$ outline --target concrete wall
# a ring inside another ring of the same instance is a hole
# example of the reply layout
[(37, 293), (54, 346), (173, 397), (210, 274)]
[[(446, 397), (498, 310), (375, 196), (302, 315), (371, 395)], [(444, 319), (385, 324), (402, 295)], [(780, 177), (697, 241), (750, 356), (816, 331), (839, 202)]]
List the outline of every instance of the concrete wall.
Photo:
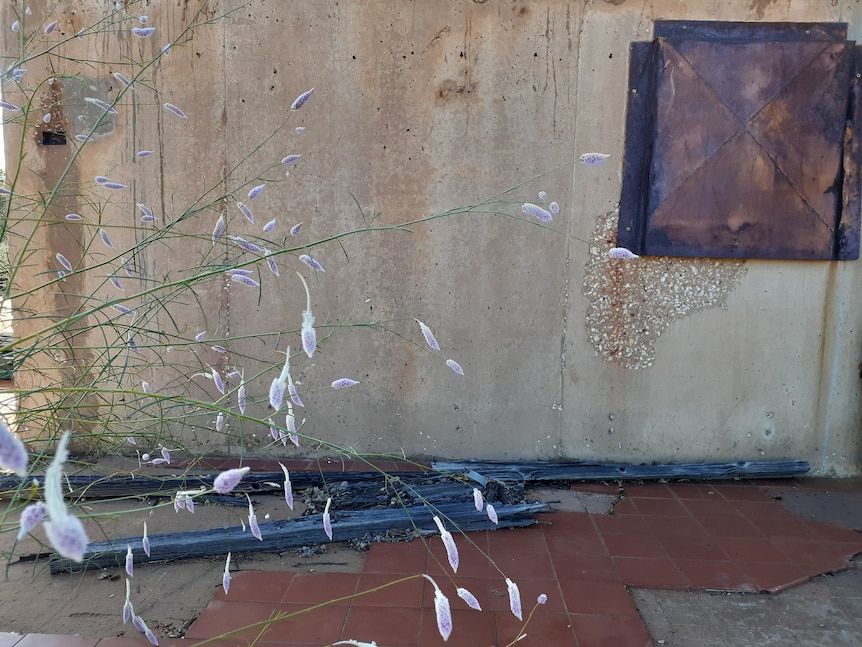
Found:
[[(165, 281), (213, 258), (208, 234), (221, 211), (230, 217), (229, 234), (258, 233), (224, 200), (197, 214), (188, 211), (196, 197), (213, 187), (242, 199), (249, 187), (266, 178), (267, 190), (252, 203), (258, 224), (277, 216), (280, 233), (302, 220), (301, 243), (363, 227), (363, 215), (378, 214), (374, 225), (389, 226), (498, 196), (491, 206), (410, 226), (411, 231), (365, 232), (313, 249), (327, 271), (311, 281), (313, 307), (324, 343), (311, 361), (294, 360), (308, 418), (305, 432), (364, 451), (483, 458), (577, 458), (634, 462), (804, 458), (820, 473), (857, 474), (862, 458), (860, 415), (861, 263), (641, 259), (624, 266), (608, 262), (620, 192), (629, 43), (650, 38), (654, 19), (849, 21), (852, 36), (862, 41), (862, 14), (854, 0), (729, 2), (508, 0), (359, 2), (258, 0), (205, 27), (143, 74), (133, 109), (121, 110), (115, 129), (86, 149), (73, 166), (82, 183), (101, 173), (131, 184), (121, 206), (106, 212), (117, 246), (130, 246), (148, 233), (133, 223), (134, 202), (146, 202), (167, 220), (188, 214), (180, 229), (198, 237), (155, 246), (135, 260), (143, 281)], [(239, 337), (226, 357), (187, 352), (168, 361), (154, 351), (138, 363), (141, 376), (162, 390), (192, 367), (243, 365), (257, 400), (248, 413), (265, 418), (267, 388), (288, 342), (296, 349), (304, 292), (289, 267), (304, 268), (285, 254), (280, 279), (264, 275), (264, 294), (213, 280), (157, 324), (177, 340), (207, 329), (209, 337)], [(130, 24), (67, 45), (102, 62), (152, 54), (193, 20), (200, 3), (168, 1), (133, 12), (149, 14), (161, 37), (144, 41), (121, 36)], [(232, 440), (210, 433), (205, 415), (200, 426), (174, 429), (185, 442), (202, 450), (238, 451), (238, 437), (248, 450), (261, 451), (267, 429), (231, 421)], [(22, 189), (43, 189), (55, 151), (35, 146), (28, 130)], [(523, 219), (519, 206), (542, 190), (563, 209), (547, 228)], [(61, 3), (63, 28), (71, 34), (102, 10), (104, 2)], [(413, 316), (432, 326), (443, 349), (440, 355), (424, 350)], [(606, 165), (589, 169), (575, 162), (581, 152), (609, 152)], [(289, 178), (271, 164), (290, 152), (304, 154)], [(101, 79), (122, 68), (96, 65), (66, 71)], [(290, 114), (292, 99), (312, 86), (316, 92), (306, 108)], [(343, 375), (363, 382), (352, 389), (334, 392), (327, 385)], [(159, 108), (165, 100), (182, 107), (191, 118), (179, 121)], [(215, 16), (240, 6), (227, 0), (206, 6)], [(442, 363), (451, 356), (465, 368), (461, 379)], [(211, 386), (199, 379), (193, 395), (212, 399)], [(346, 325), (380, 321), (392, 333)], [(134, 153), (150, 147), (162, 156), (138, 161)], [(30, 261), (46, 269), (56, 264), (48, 256)], [(15, 134), (7, 129), (7, 155), (16, 148)], [(10, 51), (15, 35), (4, 29), (4, 50)], [(36, 16), (54, 3), (31, 2)], [(286, 128), (255, 150), (287, 118)]]

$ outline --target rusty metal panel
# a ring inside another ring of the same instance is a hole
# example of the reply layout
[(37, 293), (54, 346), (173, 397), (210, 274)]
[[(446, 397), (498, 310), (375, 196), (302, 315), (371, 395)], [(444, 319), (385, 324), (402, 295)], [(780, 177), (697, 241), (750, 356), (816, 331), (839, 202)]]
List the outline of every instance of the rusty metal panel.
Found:
[[(858, 257), (859, 217), (858, 165), (857, 104), (850, 96), (857, 86), (854, 43), (827, 36), (842, 35), (841, 28), (812, 30), (823, 37), (813, 41), (811, 26), (775, 26), (778, 37), (766, 41), (741, 39), (742, 24), (734, 23), (727, 29), (733, 38), (679, 38), (680, 28), (671, 29), (674, 38), (657, 37), (642, 68), (653, 65), (652, 73), (640, 71), (629, 105), (650, 111), (651, 118), (629, 116), (624, 183), (618, 242), (639, 254), (741, 258), (846, 259)], [(725, 34), (718, 28), (701, 28), (690, 31)], [(648, 141), (639, 148), (629, 138)], [(755, 31), (760, 35), (768, 27), (758, 24)], [(646, 49), (632, 47), (633, 57)], [(642, 197), (632, 200), (631, 191)], [(632, 72), (639, 70), (633, 59)]]

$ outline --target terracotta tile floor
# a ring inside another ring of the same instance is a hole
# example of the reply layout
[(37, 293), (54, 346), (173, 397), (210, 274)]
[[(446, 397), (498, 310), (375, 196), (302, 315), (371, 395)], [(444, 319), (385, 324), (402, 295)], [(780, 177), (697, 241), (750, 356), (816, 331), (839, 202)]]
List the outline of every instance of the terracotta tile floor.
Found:
[[(431, 573), (451, 601), (454, 630), (448, 644), (488, 647), (507, 645), (524, 631), (528, 637), (522, 644), (585, 647), (644, 647), (653, 644), (626, 587), (777, 592), (821, 573), (848, 568), (848, 559), (862, 550), (862, 535), (845, 527), (805, 520), (788, 512), (757, 484), (650, 484), (625, 486), (626, 497), (616, 505), (612, 516), (559, 512), (541, 517), (543, 523), (527, 529), (470, 533), (471, 547), (464, 537), (456, 537), (462, 562), (457, 576), (452, 577), (439, 538), (431, 537), (428, 548), (420, 541), (372, 545), (361, 573), (271, 573), (248, 571), (234, 573), (229, 596), (219, 590), (182, 640), (160, 640), (162, 646), (192, 645), (213, 637), (212, 647), (244, 646), (257, 637), (259, 646), (319, 647), (340, 640), (376, 641), (379, 647), (444, 645), (436, 629), (433, 586), (416, 574)], [(94, 638), (0, 633), (0, 647), (127, 647), (148, 645), (142, 638)], [(509, 612), (504, 573), (519, 584), (526, 615), (541, 592), (548, 595), (548, 604), (538, 608), (526, 628)], [(485, 611), (470, 611), (455, 594), (455, 586), (467, 587), (478, 599)], [(616, 487), (577, 484), (573, 489), (616, 494)], [(264, 630), (250, 626), (278, 615), (287, 616)], [(818, 486), (836, 490), (836, 482), (827, 481)], [(782, 481), (770, 485), (787, 488), (792, 482)], [(344, 596), (335, 604), (312, 606)], [(819, 487), (804, 481), (800, 487)]]

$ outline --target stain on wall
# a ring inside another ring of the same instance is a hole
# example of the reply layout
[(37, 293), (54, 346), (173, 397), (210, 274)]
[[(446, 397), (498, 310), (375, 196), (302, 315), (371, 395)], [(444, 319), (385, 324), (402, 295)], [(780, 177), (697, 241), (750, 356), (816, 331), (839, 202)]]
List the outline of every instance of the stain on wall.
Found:
[(655, 344), (662, 332), (675, 320), (709, 308), (725, 308), (727, 296), (739, 282), (745, 271), (744, 260), (665, 257), (641, 257), (629, 260), (609, 258), (608, 251), (616, 246), (619, 211), (615, 209), (600, 217), (590, 239), (589, 257), (585, 269), (584, 294), (589, 302), (586, 319), (588, 335), (599, 357), (625, 368), (635, 369), (650, 367), (655, 359)]

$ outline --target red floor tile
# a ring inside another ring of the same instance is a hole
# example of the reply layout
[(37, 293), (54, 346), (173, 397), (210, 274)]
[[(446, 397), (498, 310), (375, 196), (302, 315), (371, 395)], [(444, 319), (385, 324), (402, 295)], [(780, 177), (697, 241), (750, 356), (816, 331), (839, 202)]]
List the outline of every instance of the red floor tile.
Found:
[(667, 553), (662, 545), (656, 537), (651, 534), (645, 533), (640, 534), (626, 535), (606, 535), (604, 539), (611, 556), (650, 557), (662, 558), (667, 557)]
[(613, 507), (613, 515), (616, 516), (636, 514), (640, 514), (633, 498), (628, 496), (616, 502)]
[(650, 529), (644, 517), (640, 515), (614, 515), (612, 516), (595, 516), (594, 521), (596, 526), (603, 536), (613, 535), (636, 536), (651, 534)]
[(851, 529), (841, 526), (827, 523), (811, 522), (807, 522), (813, 536), (835, 542), (845, 542), (858, 544), (862, 551), (862, 534)]
[(705, 537), (666, 536), (662, 536), (657, 539), (664, 548), (668, 556), (672, 559), (724, 560), (728, 557), (720, 547), (717, 539)]
[(790, 538), (779, 538), (772, 541), (777, 548), (792, 562), (807, 572), (817, 571), (824, 572), (830, 572), (846, 569), (849, 565), (845, 555), (835, 549), (830, 543), (810, 540), (797, 540)]
[(680, 572), (673, 561), (669, 559), (643, 558), (633, 557), (615, 557), (613, 561), (623, 582), (629, 586), (649, 588), (676, 589), (686, 589), (690, 583)]
[(784, 520), (796, 520), (797, 518), (783, 508), (779, 503), (772, 501), (763, 501), (737, 500), (732, 503), (742, 515), (753, 521), (760, 521), (769, 519)]
[(708, 499), (720, 497), (714, 486), (710, 484), (700, 483), (673, 483), (670, 488), (678, 499), (684, 500), (693, 499)]
[[(356, 590), (359, 574), (347, 573), (300, 573), (293, 578), (282, 600), (285, 603), (293, 603), (311, 605), (330, 601), (352, 595)], [(349, 599), (338, 602), (337, 604), (346, 605), (350, 603)]]
[(567, 609), (571, 613), (601, 615), (637, 615), (637, 610), (625, 586), (620, 582), (587, 582), (565, 581), (559, 583)]
[(712, 537), (738, 537), (763, 538), (763, 535), (759, 529), (741, 515), (712, 517), (698, 515), (697, 520), (700, 526)]
[(606, 555), (578, 555), (552, 554), (552, 560), (557, 577), (560, 581), (567, 580), (596, 581), (605, 581), (616, 582), (620, 579), (612, 558)]
[[(758, 485), (744, 484), (718, 484), (714, 486), (715, 491), (725, 498), (732, 501), (748, 501), (773, 502), (774, 500), (763, 487)], [(782, 483), (787, 484), (789, 480)], [(767, 485), (760, 481), (757, 482)]]
[(704, 539), (708, 538), (708, 534), (696, 520), (691, 517), (673, 516), (669, 517), (659, 516), (647, 516), (645, 519), (651, 533), (658, 537), (667, 536), (675, 536), (691, 538), (699, 538)]
[(593, 516), (587, 513), (561, 512), (556, 512), (552, 515), (545, 515), (542, 520), (543, 522), (542, 527), (545, 531), (550, 530), (555, 532), (562, 531), (589, 532), (595, 532), (595, 527), (593, 521)]
[(626, 616), (621, 617), (569, 614), (580, 647), (649, 647), (652, 643), (646, 628), (639, 617)]
[[(468, 577), (488, 577), (491, 571), (487, 556), (479, 551), (459, 548), (459, 562), (457, 575)], [(433, 577), (454, 575), (445, 550), (439, 543), (431, 546), (431, 552), (428, 556), (425, 572)]]
[(615, 484), (591, 483), (572, 483), (570, 487), (574, 490), (599, 494), (610, 494), (615, 495), (619, 493), (620, 487)]
[(232, 574), (228, 595), (221, 586), (216, 590), (213, 599), (218, 600), (267, 602), (280, 602), (295, 574), (291, 572), (244, 571)]
[(297, 614), (273, 624), (263, 636), (260, 642), (307, 643), (327, 644), (339, 640), (342, 634), (349, 608), (342, 605), (330, 605), (317, 608), (309, 611), (307, 604), (282, 604), (277, 608), (283, 614)]
[(366, 557), (363, 572), (368, 573), (381, 573), (408, 574), (424, 572), (427, 561), (427, 548), (421, 541), (411, 541), (409, 542), (397, 542), (373, 543)]
[(645, 499), (637, 498), (635, 503), (640, 513), (645, 516), (649, 515), (664, 516), (689, 516), (689, 511), (681, 502), (675, 499)]
[(482, 612), (452, 608), (452, 631), (448, 642), (444, 642), (437, 628), (435, 612), (431, 609), (426, 609), (422, 612), (419, 642), (419, 647), (448, 647), (452, 645), (462, 645), (472, 647), (493, 647), (497, 645), (497, 630), (494, 613), (488, 612)]
[(527, 623), (529, 610), (525, 607), (522, 622), (508, 612), (502, 611), (495, 613), (497, 626), (498, 642), (494, 645), (508, 645), (520, 635), (526, 634), (526, 638), (519, 644), (564, 647), (578, 646), (573, 630), (572, 623), (569, 616), (564, 613), (553, 613), (539, 607)]
[(740, 517), (741, 513), (732, 502), (720, 497), (711, 497), (713, 498), (694, 499), (684, 500), (682, 503), (689, 513), (698, 518), (702, 516), (711, 517)]
[(506, 576), (513, 580), (525, 579), (540, 579), (548, 577), (548, 574), (553, 572), (551, 559), (549, 553), (500, 553), (492, 554), (492, 558), (498, 569), (502, 571)]
[(674, 561), (677, 567), (690, 583), (691, 588), (705, 590), (753, 591), (757, 589), (732, 561), (699, 560), (679, 559)]
[(794, 565), (787, 563), (737, 562), (736, 565), (749, 580), (757, 590), (774, 593), (802, 583), (808, 580), (810, 576)]
[(421, 608), (423, 599), (424, 578), (419, 577), (405, 581), (398, 582), (403, 576), (389, 574), (369, 573), (363, 573), (360, 577), (357, 587), (357, 594), (379, 587), (384, 587), (377, 591), (356, 596), (353, 601), (353, 606), (373, 606)]
[(492, 556), (497, 552), (547, 553), (548, 550), (541, 527), (522, 529), (502, 529), (489, 533), (488, 540), (488, 550)]
[[(258, 636), (264, 625), (250, 626), (260, 623), (276, 616), (284, 606), (276, 603), (254, 602), (236, 602), (213, 600), (201, 613), (189, 629), (186, 635), (186, 639), (201, 639), (212, 638), (228, 634), (225, 638), (251, 640)], [(341, 607), (342, 614), (346, 613), (345, 608)]]
[(574, 532), (556, 533), (552, 533), (545, 530), (545, 538), (550, 554), (560, 553), (568, 555), (588, 555), (607, 556), (608, 553), (606, 545), (601, 537), (594, 532), (590, 533), (578, 533)]
[(819, 535), (815, 531), (812, 525), (801, 519), (793, 517), (778, 519), (752, 519), (752, 523), (767, 539), (783, 538), (806, 539), (818, 539)]
[(749, 538), (717, 538), (716, 541), (726, 555), (733, 561), (760, 562), (760, 563), (769, 562), (787, 563), (787, 559), (781, 551), (771, 542), (765, 539)]
[(673, 489), (662, 483), (646, 483), (642, 484), (628, 485), (624, 487), (627, 496), (639, 499), (642, 498), (651, 498), (674, 499)]
[(417, 645), (421, 626), (422, 610), (418, 608), (391, 607), (386, 609), (378, 607), (353, 605), (350, 610), (343, 631), (342, 638), (369, 642), (373, 640), (379, 645)]

